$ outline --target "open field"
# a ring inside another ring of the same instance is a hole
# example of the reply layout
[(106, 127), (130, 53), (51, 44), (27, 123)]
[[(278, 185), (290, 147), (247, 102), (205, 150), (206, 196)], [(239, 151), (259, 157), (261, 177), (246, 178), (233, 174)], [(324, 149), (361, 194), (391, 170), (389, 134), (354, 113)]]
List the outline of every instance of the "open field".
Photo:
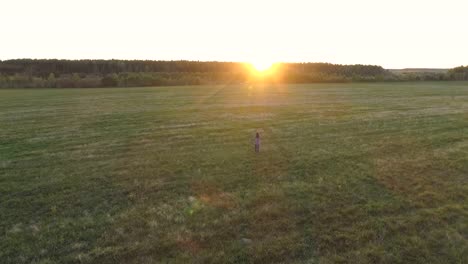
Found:
[[(7, 263), (341, 263), (468, 263), (468, 83), (460, 82), (415, 83), (325, 84), (277, 86), (235, 86), (138, 88), (132, 89), (0, 90), (0, 262)], [(253, 140), (256, 129), (262, 132), (261, 154), (253, 153)]]

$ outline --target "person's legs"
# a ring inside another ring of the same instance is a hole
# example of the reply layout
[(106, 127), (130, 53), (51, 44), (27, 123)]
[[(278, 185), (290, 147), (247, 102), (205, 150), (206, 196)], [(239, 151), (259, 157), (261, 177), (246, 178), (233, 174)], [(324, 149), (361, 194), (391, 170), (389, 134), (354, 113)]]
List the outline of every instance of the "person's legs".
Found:
[(255, 144), (255, 152), (259, 152), (259, 145), (257, 144)]

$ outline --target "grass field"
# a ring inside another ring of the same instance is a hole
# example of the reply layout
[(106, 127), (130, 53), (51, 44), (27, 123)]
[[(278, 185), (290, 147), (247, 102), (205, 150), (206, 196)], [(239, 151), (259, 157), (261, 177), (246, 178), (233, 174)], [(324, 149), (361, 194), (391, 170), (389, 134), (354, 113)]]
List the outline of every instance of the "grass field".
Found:
[[(280, 86), (234, 86), (138, 88), (132, 89), (0, 90), (0, 263), (352, 263), (468, 263), (468, 82), (432, 83), (325, 84)], [(261, 154), (252, 152), (255, 130), (260, 130), (262, 138)]]

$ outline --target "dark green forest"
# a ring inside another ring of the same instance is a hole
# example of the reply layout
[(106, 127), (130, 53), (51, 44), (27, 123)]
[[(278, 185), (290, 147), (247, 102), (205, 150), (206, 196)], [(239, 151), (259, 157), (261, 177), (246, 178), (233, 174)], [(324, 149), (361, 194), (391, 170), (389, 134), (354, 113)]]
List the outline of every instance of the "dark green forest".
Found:
[(396, 73), (374, 65), (342, 65), (326, 63), (286, 63), (276, 64), (273, 70), (260, 75), (255, 73), (249, 65), (244, 63), (231, 62), (171, 61), (130, 60), (49, 60), (17, 59), (0, 61), (0, 88), (49, 88), (98, 87), (131, 87), (185, 85), (216, 84), (235, 84), (253, 82), (300, 83), (337, 82), (366, 82), (389, 81), (426, 81), (449, 80), (468, 80), (468, 67), (458, 67), (445, 72), (402, 72)]

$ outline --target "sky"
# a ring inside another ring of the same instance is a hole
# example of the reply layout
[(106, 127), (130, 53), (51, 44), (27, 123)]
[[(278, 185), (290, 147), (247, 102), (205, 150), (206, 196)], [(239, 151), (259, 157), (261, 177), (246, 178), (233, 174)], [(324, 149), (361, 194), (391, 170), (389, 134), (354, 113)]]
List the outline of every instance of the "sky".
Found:
[(0, 60), (19, 58), (102, 59), (197, 60), (205, 61), (278, 62), (326, 62), (344, 64), (368, 64), (381, 65), (386, 68), (448, 68), (468, 64), (468, 1), (464, 0), (309, 0), (266, 1), (244, 0), (130, 0), (0, 0)]

